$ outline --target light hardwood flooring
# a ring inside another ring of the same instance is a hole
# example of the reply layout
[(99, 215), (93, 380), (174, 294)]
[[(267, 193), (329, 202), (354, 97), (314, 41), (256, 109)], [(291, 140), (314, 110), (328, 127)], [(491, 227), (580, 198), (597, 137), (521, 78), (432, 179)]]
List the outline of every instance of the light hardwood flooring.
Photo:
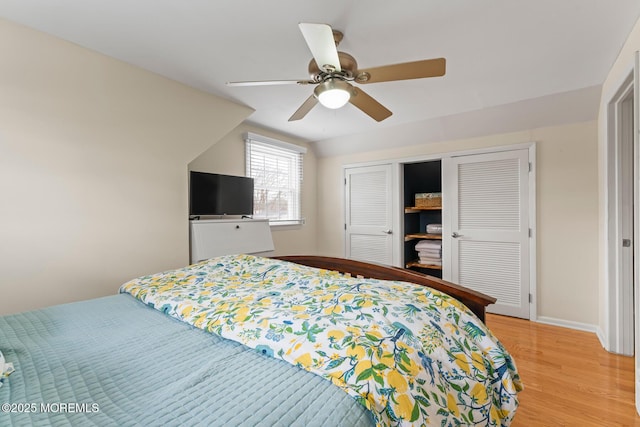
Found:
[(488, 314), (486, 323), (513, 356), (526, 389), (519, 394), (520, 404), (512, 427), (557, 426), (596, 427), (619, 426), (640, 426), (640, 418), (635, 409), (634, 382), (634, 358), (609, 353), (603, 349), (595, 334), (518, 319)]

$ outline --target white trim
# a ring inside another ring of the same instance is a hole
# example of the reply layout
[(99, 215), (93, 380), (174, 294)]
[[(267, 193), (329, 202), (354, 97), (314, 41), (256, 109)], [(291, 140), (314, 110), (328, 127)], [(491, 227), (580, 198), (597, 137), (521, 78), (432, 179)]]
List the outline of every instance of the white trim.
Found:
[(404, 188), (404, 183), (403, 170), (399, 163), (395, 162), (391, 164), (392, 171), (391, 174), (392, 184), (393, 188), (399, 191), (392, 191), (392, 228), (396, 236), (392, 241), (393, 261), (393, 265), (400, 268), (404, 268), (403, 262), (404, 250), (404, 239), (397, 238), (397, 234), (404, 235), (404, 218), (403, 195), (400, 189)]
[(395, 163), (399, 164), (424, 162), (425, 161), (440, 160), (445, 157), (449, 157), (448, 153), (437, 153), (439, 154), (434, 154), (422, 156), (418, 156), (406, 158), (398, 158), (386, 160), (371, 161), (365, 162), (360, 162), (348, 164), (343, 165), (343, 168), (359, 167), (366, 166), (371, 166), (380, 164)]
[(245, 143), (249, 140), (263, 143), (272, 145), (284, 149), (303, 154), (307, 152), (307, 148), (294, 144), (286, 142), (276, 139), (257, 134), (251, 132), (247, 132), (244, 136)]
[(461, 151), (447, 153), (449, 157), (457, 157), (487, 153), (495, 153), (500, 152), (517, 150), (524, 149), (528, 149), (532, 146), (535, 146), (535, 141), (530, 141), (526, 142), (506, 145), (486, 147)]
[[(605, 204), (604, 219), (604, 267), (605, 288), (604, 297), (604, 335), (605, 349), (611, 352), (630, 354), (625, 349), (631, 345), (628, 338), (628, 333), (626, 340), (624, 331), (633, 316), (632, 310), (625, 308), (624, 303), (630, 299), (624, 295), (623, 281), (620, 277), (622, 272), (631, 267), (623, 262), (624, 258), (621, 253), (621, 240), (630, 236), (624, 236), (621, 224), (622, 200), (622, 186), (621, 177), (619, 126), (621, 122), (620, 113), (620, 107), (623, 101), (628, 98), (634, 88), (634, 67), (632, 63), (628, 70), (607, 99), (605, 115), (605, 133), (606, 143), (603, 162), (605, 182), (604, 187), (604, 200)], [(634, 248), (640, 243), (634, 235)]]
[(279, 220), (269, 219), (269, 223), (270, 227), (298, 227), (304, 225), (305, 225), (306, 221), (305, 218), (302, 218), (298, 220)]
[(439, 160), (450, 157), (455, 157), (478, 154), (493, 152), (511, 151), (521, 149), (527, 149), (536, 144), (535, 141), (526, 141), (528, 142), (517, 143), (506, 145), (493, 146), (457, 151), (452, 151), (422, 155), (381, 160), (377, 160), (364, 162), (351, 163), (343, 165), (343, 168), (367, 166), (377, 165), (383, 163), (396, 163), (400, 164), (424, 162), (425, 161)]
[(561, 327), (593, 333), (597, 335), (599, 329), (597, 325), (560, 319), (544, 316), (539, 316), (536, 321), (538, 323)]
[(636, 411), (640, 416), (640, 269), (638, 265), (640, 258), (640, 181), (640, 52), (636, 51), (634, 57), (634, 68), (633, 72), (634, 80), (633, 124), (634, 170), (634, 209), (633, 213), (634, 219), (634, 273), (633, 278), (634, 286), (633, 290), (634, 296), (633, 308), (634, 312), (633, 314), (635, 366), (635, 397)]
[(347, 249), (347, 230), (348, 212), (349, 206), (347, 200), (347, 171), (348, 167), (343, 166), (342, 175), (342, 180), (340, 185), (342, 192), (341, 196), (342, 208), (342, 219), (343, 224), (341, 224), (342, 236), (342, 244), (343, 253), (340, 255), (346, 259)]
[(537, 198), (536, 177), (537, 164), (536, 149), (536, 143), (532, 142), (529, 146), (529, 161), (531, 168), (529, 175), (529, 198), (528, 202), (529, 212), (529, 227), (531, 231), (529, 253), (529, 292), (531, 296), (529, 308), (529, 320), (533, 321), (537, 321), (537, 234), (537, 211), (536, 202)]
[(596, 333), (598, 340), (599, 338), (600, 343), (603, 348), (606, 348), (605, 344), (606, 340), (606, 337), (601, 327), (599, 325), (596, 329)]

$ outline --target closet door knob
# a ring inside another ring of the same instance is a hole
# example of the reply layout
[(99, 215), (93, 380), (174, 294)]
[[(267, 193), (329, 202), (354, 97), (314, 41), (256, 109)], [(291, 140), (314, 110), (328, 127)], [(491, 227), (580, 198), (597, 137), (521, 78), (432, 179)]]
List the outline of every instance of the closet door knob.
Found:
[(388, 229), (386, 230), (381, 231), (386, 234), (392, 234), (392, 230)]
[(463, 236), (456, 232), (453, 232), (451, 236), (451, 237), (456, 238), (462, 237)]

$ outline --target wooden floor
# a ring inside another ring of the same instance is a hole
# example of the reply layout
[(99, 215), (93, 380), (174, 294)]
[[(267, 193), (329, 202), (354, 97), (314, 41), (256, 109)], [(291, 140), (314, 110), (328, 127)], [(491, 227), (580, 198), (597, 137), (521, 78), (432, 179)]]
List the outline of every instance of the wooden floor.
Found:
[(610, 354), (603, 349), (595, 334), (489, 314), (486, 323), (513, 356), (526, 389), (519, 394), (520, 404), (512, 427), (551, 426), (601, 427), (610, 426), (640, 426), (640, 418), (635, 409), (634, 384), (634, 358)]

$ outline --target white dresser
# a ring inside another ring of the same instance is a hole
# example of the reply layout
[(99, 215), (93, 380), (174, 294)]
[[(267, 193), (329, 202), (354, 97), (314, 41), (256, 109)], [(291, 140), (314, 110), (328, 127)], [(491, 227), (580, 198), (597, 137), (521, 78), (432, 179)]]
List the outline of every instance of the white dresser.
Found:
[(191, 264), (207, 259), (223, 255), (244, 253), (248, 254), (269, 255), (269, 252), (275, 250), (268, 220), (264, 219), (226, 219), (222, 220), (190, 220), (190, 253)]

